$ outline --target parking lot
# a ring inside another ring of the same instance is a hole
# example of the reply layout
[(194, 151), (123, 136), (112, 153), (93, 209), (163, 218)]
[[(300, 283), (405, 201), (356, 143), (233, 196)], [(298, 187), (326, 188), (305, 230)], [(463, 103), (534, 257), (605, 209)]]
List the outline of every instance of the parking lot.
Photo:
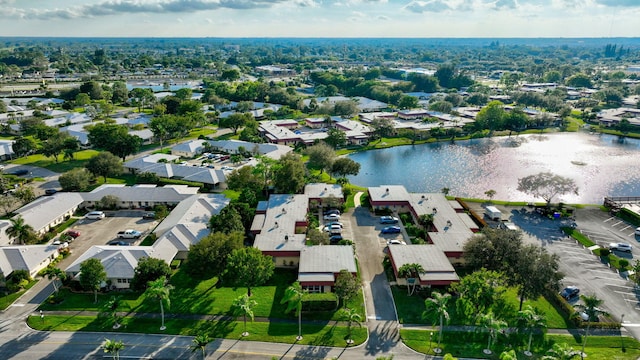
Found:
[(110, 241), (117, 239), (117, 232), (122, 230), (131, 229), (137, 230), (143, 233), (139, 239), (121, 239), (131, 245), (137, 245), (143, 240), (158, 223), (154, 220), (143, 219), (142, 216), (146, 211), (120, 210), (122, 211), (105, 212), (108, 216), (100, 220), (91, 220), (83, 218), (79, 219), (74, 225), (67, 230), (75, 230), (80, 232), (80, 236), (69, 244), (72, 255), (65, 259), (65, 266), (70, 265), (72, 261), (91, 247), (97, 245), (106, 245)]

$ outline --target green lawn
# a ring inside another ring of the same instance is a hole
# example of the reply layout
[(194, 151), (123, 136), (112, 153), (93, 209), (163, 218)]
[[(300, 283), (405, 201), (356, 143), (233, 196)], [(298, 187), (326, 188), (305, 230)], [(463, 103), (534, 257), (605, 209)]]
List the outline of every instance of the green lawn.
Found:
[[(233, 289), (229, 287), (219, 286), (217, 277), (202, 281), (196, 281), (191, 278), (183, 271), (179, 270), (172, 277), (170, 283), (175, 287), (170, 294), (170, 308), (165, 312), (177, 314), (228, 315), (234, 300), (247, 292), (246, 288)], [(98, 304), (93, 304), (93, 293), (73, 293), (66, 289), (61, 289), (64, 301), (59, 304), (42, 304), (40, 309), (48, 311), (99, 311), (103, 305), (115, 295), (120, 296), (122, 301), (119, 310), (124, 312), (159, 313), (159, 302), (154, 300), (147, 300), (137, 292), (98, 294)], [(264, 286), (252, 288), (252, 299), (258, 303), (253, 310), (255, 317), (263, 317), (285, 319), (295, 319), (294, 313), (285, 314), (286, 305), (280, 303), (286, 288), (296, 280), (297, 275), (295, 271), (278, 269), (275, 276)], [(308, 320), (339, 320), (341, 311), (313, 311), (303, 313), (303, 319)], [(364, 319), (364, 302), (361, 294), (350, 302), (349, 307), (356, 309)]]
[[(407, 291), (405, 287), (392, 286), (392, 292), (396, 305), (399, 321), (405, 324), (423, 324), (434, 325), (430, 321), (422, 319), (422, 314), (425, 309), (424, 303), (426, 299), (418, 293), (411, 296), (407, 296)], [(547, 320), (548, 328), (564, 329), (573, 327), (572, 323), (563, 314), (563, 313), (543, 297), (541, 297), (534, 301), (525, 299), (524, 306), (530, 305), (542, 312)], [(514, 314), (510, 316), (503, 316), (504, 320), (511, 324), (514, 324), (519, 304), (519, 299), (515, 289), (509, 289), (506, 294), (504, 306), (501, 307), (504, 314)], [(465, 321), (456, 314), (455, 301), (453, 299), (449, 302), (448, 311), (451, 318), (450, 325), (465, 325)]]
[[(37, 330), (52, 331), (99, 331), (137, 333), (158, 333), (193, 336), (207, 332), (212, 337), (219, 338), (240, 339), (245, 326), (242, 321), (221, 321), (217, 322), (202, 320), (165, 318), (166, 331), (159, 331), (161, 319), (139, 318), (123, 318), (121, 327), (117, 330), (113, 330), (109, 322), (95, 317), (79, 316), (66, 316), (46, 315), (43, 320), (37, 315), (28, 317), (28, 325)], [(263, 322), (253, 322), (247, 321), (247, 331), (251, 334), (245, 340), (290, 343), (296, 343), (306, 345), (329, 346), (344, 346), (347, 335), (347, 328), (343, 326), (335, 326), (302, 324), (303, 341), (296, 341), (298, 329), (297, 323)], [(367, 333), (366, 328), (353, 327), (352, 331), (355, 344), (361, 344), (367, 339)]]
[(34, 286), (37, 282), (37, 280), (35, 281), (31, 281), (24, 289), (14, 293), (9, 294), (5, 296), (0, 297), (0, 311), (4, 310), (8, 307), (27, 291), (29, 289)]
[(35, 166), (42, 167), (55, 172), (62, 173), (78, 167), (83, 167), (88, 160), (99, 153), (97, 150), (82, 150), (74, 154), (75, 160), (63, 160), (62, 154), (58, 158), (58, 163), (56, 163), (52, 157), (46, 157), (41, 154), (37, 154), (12, 160), (9, 162), (14, 164)]
[[(526, 348), (527, 335), (513, 335), (508, 339), (502, 336), (492, 348), (495, 353), (491, 356), (485, 355), (482, 351), (487, 345), (487, 333), (459, 332), (445, 332), (441, 346), (445, 353), (450, 353), (457, 357), (467, 357), (487, 359), (498, 359), (501, 352), (515, 347), (518, 354), (518, 359), (540, 359), (551, 348), (554, 343), (566, 343), (578, 351), (582, 349), (581, 339), (568, 335), (546, 335), (543, 339), (542, 335), (535, 336), (532, 345), (533, 358), (525, 357), (522, 353)], [(589, 336), (585, 350), (589, 359), (637, 359), (640, 355), (640, 344), (637, 340), (627, 337), (623, 338), (616, 336)], [(430, 331), (402, 329), (400, 333), (404, 343), (411, 348), (422, 353), (434, 354), (432, 350), (436, 345), (438, 333), (434, 332), (430, 348), (429, 336)], [(624, 351), (620, 345), (624, 342)]]

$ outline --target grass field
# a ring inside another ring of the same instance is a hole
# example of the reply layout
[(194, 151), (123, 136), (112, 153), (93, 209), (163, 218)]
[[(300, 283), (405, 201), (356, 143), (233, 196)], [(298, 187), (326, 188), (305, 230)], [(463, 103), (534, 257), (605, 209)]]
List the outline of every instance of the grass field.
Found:
[(95, 150), (84, 150), (74, 153), (74, 160), (63, 160), (62, 154), (58, 158), (58, 163), (56, 163), (52, 157), (46, 157), (41, 154), (37, 154), (12, 160), (11, 159), (10, 163), (21, 165), (26, 165), (42, 167), (58, 173), (62, 173), (78, 167), (83, 167), (90, 158), (98, 154), (99, 152)]
[[(165, 313), (182, 314), (213, 315), (229, 315), (233, 301), (240, 296), (246, 293), (246, 288), (235, 289), (219, 285), (216, 277), (202, 281), (196, 281), (191, 278), (183, 271), (179, 270), (171, 279), (171, 284), (175, 287), (170, 294), (170, 307)], [(93, 293), (74, 293), (66, 289), (61, 289), (64, 301), (59, 304), (42, 304), (40, 309), (48, 311), (100, 311), (101, 307), (114, 296), (121, 296), (121, 304), (118, 310), (122, 312), (155, 313), (160, 313), (158, 301), (147, 299), (137, 292), (98, 294), (98, 303), (93, 304)], [(252, 289), (252, 299), (258, 303), (253, 310), (255, 317), (260, 317), (276, 319), (295, 319), (294, 314), (285, 314), (286, 305), (280, 303), (286, 288), (296, 280), (297, 272), (277, 270), (277, 274), (264, 286), (257, 287)], [(340, 320), (341, 311), (313, 311), (303, 313), (303, 320)], [(362, 294), (350, 302), (349, 307), (356, 309), (364, 319), (364, 310)]]
[[(422, 314), (425, 309), (425, 298), (417, 294), (411, 296), (407, 296), (406, 288), (402, 287), (394, 286), (392, 290), (396, 305), (399, 321), (405, 324), (424, 324), (433, 325), (433, 323), (422, 318)], [(543, 297), (533, 300), (525, 300), (524, 306), (529, 305), (537, 309), (545, 316), (548, 328), (563, 329), (574, 327), (567, 317), (558, 309)], [(515, 324), (515, 319), (519, 305), (519, 300), (516, 290), (512, 288), (506, 292), (505, 301), (502, 311), (506, 315), (502, 318), (510, 324)], [(450, 325), (465, 325), (465, 321), (456, 314), (455, 301), (449, 301), (448, 311), (451, 318)]]
[(37, 282), (38, 281), (31, 281), (24, 289), (14, 293), (9, 294), (5, 296), (0, 297), (0, 311), (5, 309), (14, 302), (21, 296), (29, 289), (34, 286)]

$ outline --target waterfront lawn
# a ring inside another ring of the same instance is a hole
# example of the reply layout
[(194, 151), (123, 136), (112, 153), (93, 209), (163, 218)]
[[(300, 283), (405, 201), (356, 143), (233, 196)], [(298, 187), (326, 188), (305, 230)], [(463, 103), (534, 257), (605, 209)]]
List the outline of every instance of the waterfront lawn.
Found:
[[(245, 324), (241, 321), (217, 321), (171, 318), (165, 318), (166, 331), (159, 331), (161, 318), (123, 318), (119, 329), (112, 329), (110, 323), (96, 317), (84, 316), (68, 316), (46, 315), (43, 320), (37, 315), (28, 317), (28, 325), (37, 330), (52, 331), (102, 331), (130, 333), (156, 333), (192, 336), (205, 333), (214, 338), (242, 339), (252, 341), (260, 341), (322, 346), (345, 346), (347, 335), (347, 327), (321, 324), (302, 324), (303, 339), (299, 341), (295, 340), (298, 333), (298, 324), (294, 322), (289, 323), (275, 322), (247, 322), (247, 331), (251, 334), (247, 337), (241, 337)], [(367, 328), (352, 327), (352, 336), (356, 345), (361, 344), (367, 339)]]
[[(392, 286), (392, 292), (397, 310), (399, 322), (405, 324), (415, 324), (438, 325), (422, 318), (422, 314), (425, 309), (425, 302), (426, 298), (420, 294), (407, 295), (406, 287)], [(565, 329), (573, 327), (571, 321), (557, 308), (543, 297), (533, 300), (525, 300), (524, 306), (530, 305), (539, 310), (546, 318), (548, 328)], [(505, 294), (505, 301), (502, 307), (503, 319), (510, 324), (515, 324), (519, 303), (517, 292), (514, 288), (510, 288)], [(449, 325), (469, 325), (456, 313), (455, 299), (449, 300), (448, 310), (451, 320)]]
[[(482, 351), (487, 346), (487, 334), (472, 332), (444, 332), (441, 347), (445, 353), (450, 353), (457, 357), (491, 359), (498, 359), (501, 352), (513, 348), (512, 344), (517, 344), (515, 349), (520, 355), (526, 348), (527, 335), (514, 335), (508, 340), (502, 336), (492, 347), (494, 354), (489, 356), (485, 355)], [(640, 355), (640, 344), (637, 340), (627, 337), (623, 339), (618, 336), (589, 336), (585, 350), (588, 358), (599, 359), (637, 359)], [(535, 335), (532, 345), (533, 359), (540, 359), (556, 343), (566, 343), (576, 351), (580, 351), (582, 346), (582, 338), (568, 335), (547, 334), (544, 338)], [(399, 332), (404, 343), (411, 348), (419, 352), (434, 355), (433, 350), (437, 345), (438, 332), (434, 332), (429, 342), (431, 331), (403, 329)]]

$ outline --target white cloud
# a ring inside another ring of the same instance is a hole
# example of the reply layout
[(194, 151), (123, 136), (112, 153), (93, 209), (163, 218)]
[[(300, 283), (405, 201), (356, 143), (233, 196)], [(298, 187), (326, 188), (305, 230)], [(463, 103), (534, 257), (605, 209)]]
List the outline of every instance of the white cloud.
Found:
[(447, 2), (442, 0), (438, 0), (424, 1), (415, 0), (404, 6), (406, 10), (417, 13), (432, 12), (437, 12), (435, 13), (447, 11), (452, 9), (447, 3)]

